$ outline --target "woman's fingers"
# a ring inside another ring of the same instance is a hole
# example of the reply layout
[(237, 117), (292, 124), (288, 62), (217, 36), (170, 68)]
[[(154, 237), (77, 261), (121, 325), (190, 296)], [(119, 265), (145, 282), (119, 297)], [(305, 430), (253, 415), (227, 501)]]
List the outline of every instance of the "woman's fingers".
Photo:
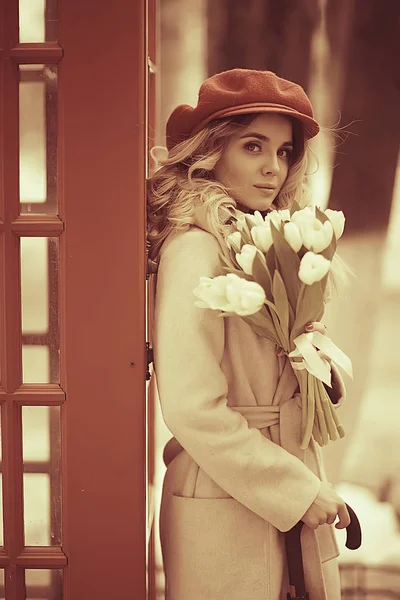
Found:
[[(325, 334), (326, 332), (326, 326), (320, 322), (318, 321), (312, 321), (314, 322), (307, 323), (305, 327), (305, 329), (306, 333), (315, 332), (313, 331), (322, 333), (320, 334)], [(276, 345), (275, 350), (278, 357), (280, 356), (284, 356), (286, 354), (284, 350), (278, 345)]]
[(328, 517), (326, 521), (327, 524), (333, 524), (335, 521), (337, 516), (338, 515), (334, 514), (329, 516)]
[(338, 529), (343, 529), (347, 527), (350, 523), (351, 519), (346, 506), (345, 504), (341, 505), (339, 509), (337, 515), (338, 513), (339, 520), (337, 524), (334, 526)]
[(314, 331), (322, 333), (320, 334), (325, 334), (326, 332), (326, 326), (318, 321), (314, 321), (314, 322), (307, 323), (305, 327), (307, 333), (313, 332)]

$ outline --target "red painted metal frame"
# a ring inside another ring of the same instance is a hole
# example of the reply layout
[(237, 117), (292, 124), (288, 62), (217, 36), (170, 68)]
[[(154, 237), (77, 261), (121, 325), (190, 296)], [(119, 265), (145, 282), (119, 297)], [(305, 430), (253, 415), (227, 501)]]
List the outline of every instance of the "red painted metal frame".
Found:
[[(0, 2), (0, 68), (1, 128), (0, 159), (2, 178), (0, 189), (0, 333), (0, 363), (1, 375), (0, 390), (2, 446), (4, 546), (0, 552), (0, 567), (5, 569), (5, 592), (7, 600), (23, 600), (25, 596), (25, 586), (24, 569), (29, 568), (59, 568), (65, 566), (67, 561), (61, 547), (40, 548), (24, 546), (23, 483), (22, 436), (22, 405), (61, 405), (66, 397), (60, 386), (38, 386), (22, 384), (20, 260), (20, 237), (24, 235), (58, 235), (62, 230), (62, 223), (55, 218), (33, 219), (19, 215), (19, 74), (18, 65), (22, 56), (18, 42), (18, 0)], [(48, 62), (57, 60), (53, 45), (47, 58)], [(36, 62), (38, 54), (31, 54), (31, 62)], [(46, 59), (44, 46), (39, 57)]]
[(59, 0), (59, 42), (64, 52), (59, 67), (60, 128), (59, 133), (59, 163), (60, 217), (65, 224), (65, 234), (61, 234), (61, 346), (62, 350), (61, 383), (68, 397), (63, 410), (64, 549), (68, 557), (64, 586), (66, 600), (146, 599), (145, 359), (145, 201), (146, 85), (145, 0), (88, 0), (82, 1)]
[[(156, 0), (147, 0), (147, 109), (147, 140), (146, 148), (147, 164), (146, 175), (150, 176), (149, 165), (150, 167), (149, 154), (150, 150), (156, 143), (156, 133), (158, 125), (156, 95), (156, 78), (157, 66), (156, 43)], [(149, 410), (148, 419), (149, 446), (148, 469), (149, 482), (153, 483), (154, 471), (154, 398), (153, 382), (151, 382), (148, 387), (149, 396), (148, 401)], [(147, 339), (152, 346), (151, 332), (152, 328), (153, 307), (152, 305), (153, 295), (153, 286), (154, 282), (152, 276), (148, 280), (147, 314), (148, 320)]]
[[(59, 43), (18, 44), (18, 0), (0, 0), (0, 162), (2, 179), (0, 189), (0, 392), (3, 458), (4, 548), (0, 549), (0, 567), (5, 567), (6, 600), (25, 599), (24, 568), (64, 568), (64, 600), (146, 599), (145, 533), (146, 529), (145, 424), (145, 204), (144, 200), (146, 115), (145, 0), (114, 0), (111, 9), (108, 0), (59, 1)], [(60, 61), (59, 82), (59, 216), (19, 215), (18, 63), (56, 63)], [(61, 385), (22, 385), (21, 340), (20, 269), (20, 236), (60, 236)], [(63, 547), (24, 547), (22, 463), (22, 405), (62, 405)]]
[[(149, 169), (150, 165), (149, 154), (150, 148), (157, 144), (157, 136), (159, 124), (158, 112), (159, 108), (157, 89), (158, 76), (157, 72), (159, 63), (158, 58), (159, 21), (158, 17), (159, 13), (157, 0), (147, 0), (147, 69), (148, 73), (147, 82), (148, 87), (147, 94), (148, 125), (147, 132), (147, 176), (151, 175)], [(147, 410), (148, 454), (147, 458), (148, 476), (148, 485), (154, 485), (155, 463), (155, 395), (154, 374), (147, 388)], [(148, 600), (156, 600), (157, 591), (156, 586), (155, 533), (154, 520), (155, 516), (153, 514), (148, 517), (148, 524), (150, 528), (150, 534), (147, 555), (148, 583)], [(150, 277), (147, 286), (147, 339), (152, 347), (152, 338), (151, 333), (152, 329), (154, 308), (154, 277)]]

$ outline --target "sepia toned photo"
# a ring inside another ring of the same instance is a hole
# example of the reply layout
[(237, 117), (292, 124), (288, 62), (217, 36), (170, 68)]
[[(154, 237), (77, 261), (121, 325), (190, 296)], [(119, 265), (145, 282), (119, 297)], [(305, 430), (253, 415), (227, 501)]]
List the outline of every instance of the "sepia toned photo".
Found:
[(0, 600), (400, 600), (400, 360), (400, 150), (400, 2), (385, 0), (0, 0)]

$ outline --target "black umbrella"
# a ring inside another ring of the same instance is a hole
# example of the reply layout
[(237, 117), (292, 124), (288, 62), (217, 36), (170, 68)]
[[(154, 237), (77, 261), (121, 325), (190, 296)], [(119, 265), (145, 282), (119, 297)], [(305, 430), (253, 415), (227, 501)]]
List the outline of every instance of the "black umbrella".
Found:
[[(306, 591), (305, 584), (300, 535), (303, 525), (303, 521), (299, 521), (292, 529), (285, 533), (286, 551), (287, 557), (290, 591), (287, 595), (287, 600), (309, 600), (309, 595)], [(359, 521), (353, 509), (347, 504), (346, 505), (351, 520), (349, 525), (346, 530), (346, 547), (352, 550), (360, 548), (362, 535)]]

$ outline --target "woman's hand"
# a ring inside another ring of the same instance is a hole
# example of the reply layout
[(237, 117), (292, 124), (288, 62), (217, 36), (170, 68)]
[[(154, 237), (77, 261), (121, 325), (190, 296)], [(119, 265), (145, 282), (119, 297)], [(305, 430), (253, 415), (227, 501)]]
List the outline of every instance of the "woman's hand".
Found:
[(315, 321), (306, 324), (305, 329), (306, 333), (315, 332), (313, 331), (319, 332), (322, 334), (326, 334), (326, 326), (319, 321)]
[(340, 521), (334, 526), (338, 529), (346, 528), (350, 523), (350, 517), (345, 502), (335, 491), (330, 483), (322, 481), (320, 491), (316, 499), (301, 519), (310, 529), (315, 529), (319, 526), (326, 523), (333, 524), (338, 516)]
[[(322, 334), (326, 334), (326, 326), (321, 323), (319, 319), (322, 318), (323, 314), (321, 314), (318, 320), (313, 322), (307, 323), (305, 327), (305, 333), (315, 332), (313, 331), (319, 332)], [(277, 345), (276, 348), (276, 353), (278, 357), (280, 356), (284, 356), (285, 354), (284, 350), (282, 348)]]

